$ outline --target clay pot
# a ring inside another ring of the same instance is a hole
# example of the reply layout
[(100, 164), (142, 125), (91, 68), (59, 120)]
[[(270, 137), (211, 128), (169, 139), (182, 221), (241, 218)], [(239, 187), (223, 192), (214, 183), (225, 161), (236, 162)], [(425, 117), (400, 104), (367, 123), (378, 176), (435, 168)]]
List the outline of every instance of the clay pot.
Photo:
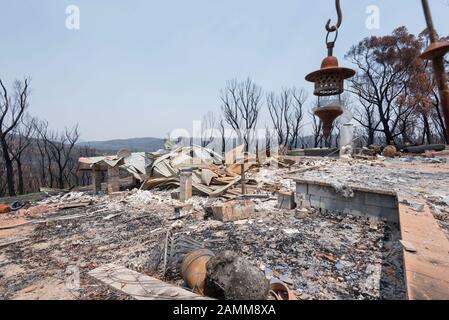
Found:
[(284, 283), (279, 282), (275, 282), (270, 284), (270, 294), (277, 300), (287, 300), (291, 301), (293, 300), (297, 300), (297, 298), (295, 294), (291, 291), (289, 289)]
[(207, 262), (215, 255), (212, 251), (205, 249), (200, 249), (194, 251), (187, 255), (185, 257), (181, 266), (181, 273), (184, 280), (188, 287), (195, 292), (203, 295), (207, 295), (206, 284), (207, 273), (206, 266)]

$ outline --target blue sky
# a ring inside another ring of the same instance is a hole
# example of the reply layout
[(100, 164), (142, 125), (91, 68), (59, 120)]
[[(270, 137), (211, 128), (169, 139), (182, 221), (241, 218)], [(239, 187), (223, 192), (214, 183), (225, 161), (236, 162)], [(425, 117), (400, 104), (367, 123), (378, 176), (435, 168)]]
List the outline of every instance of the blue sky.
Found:
[[(173, 128), (191, 128), (193, 120), (199, 120), (209, 111), (220, 112), (219, 91), (232, 78), (244, 79), (249, 76), (268, 92), (289, 86), (305, 87), (311, 94), (311, 85), (304, 81), (304, 76), (318, 67), (326, 52), (324, 41), (324, 25), (328, 18), (335, 18), (334, 0), (303, 1), (297, 0), (229, 0), (225, 1), (203, 0), (171, 0), (163, 1), (141, 0), (0, 0), (0, 28), (2, 35), (0, 46), (0, 77), (9, 83), (28, 74), (32, 79), (31, 113), (48, 120), (54, 129), (79, 123), (83, 140), (100, 140), (131, 137), (164, 136)], [(341, 0), (345, 18), (335, 53), (344, 65), (343, 54), (354, 44), (366, 36), (388, 34), (397, 26), (406, 25), (412, 33), (419, 33), (425, 26), (420, 0)], [(449, 34), (449, 6), (446, 0), (430, 0), (436, 26), (440, 34)], [(370, 4), (380, 7), (380, 30), (370, 30), (365, 27), (366, 9)], [(65, 25), (67, 4), (80, 7), (80, 30), (68, 30)]]

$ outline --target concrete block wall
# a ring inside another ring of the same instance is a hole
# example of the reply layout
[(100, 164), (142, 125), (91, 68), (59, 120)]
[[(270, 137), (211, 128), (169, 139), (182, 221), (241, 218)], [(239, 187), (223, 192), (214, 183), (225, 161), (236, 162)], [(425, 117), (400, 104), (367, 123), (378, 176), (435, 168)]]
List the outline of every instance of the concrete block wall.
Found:
[(385, 193), (379, 193), (375, 191), (358, 189), (353, 189), (354, 197), (345, 197), (336, 191), (331, 185), (321, 184), (316, 184), (305, 182), (296, 182), (296, 194), (298, 206), (315, 208), (324, 211), (338, 212), (357, 216), (374, 217), (385, 219), (390, 222), (399, 223), (398, 199), (396, 195)]

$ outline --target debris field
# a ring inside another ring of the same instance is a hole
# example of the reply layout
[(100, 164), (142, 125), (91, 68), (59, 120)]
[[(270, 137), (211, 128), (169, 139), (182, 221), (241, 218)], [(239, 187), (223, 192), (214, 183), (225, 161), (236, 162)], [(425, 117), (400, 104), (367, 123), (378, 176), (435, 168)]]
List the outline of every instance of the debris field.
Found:
[[(89, 272), (108, 264), (115, 264), (173, 285), (195, 291), (195, 288), (188, 288), (178, 265), (171, 269), (168, 253), (169, 239), (185, 239), (215, 254), (230, 252), (243, 259), (263, 276), (269, 284), (280, 283), (287, 286), (296, 300), (406, 299), (406, 288), (400, 230), (398, 225), (380, 219), (302, 207), (284, 208), (279, 202), (279, 193), (294, 190), (294, 178), (299, 176), (307, 179), (332, 181), (335, 186), (361, 184), (374, 188), (382, 187), (426, 201), (431, 207), (442, 228), (448, 231), (448, 190), (445, 186), (449, 173), (445, 158), (410, 158), (387, 159), (379, 156), (360, 159), (299, 158), (278, 160), (268, 159), (262, 164), (250, 165), (245, 169), (247, 194), (242, 193), (236, 176), (228, 177), (214, 173), (215, 183), (221, 186), (205, 188), (199, 180), (193, 182), (194, 195), (181, 202), (183, 183), (182, 179), (173, 184), (170, 177), (166, 177), (154, 187), (106, 193), (89, 191), (61, 192), (27, 204), (24, 209), (0, 215), (0, 299), (134, 299), (129, 295), (89, 276)], [(249, 291), (258, 284), (245, 283), (245, 287), (232, 289), (238, 291)], [(419, 203), (407, 202), (418, 214), (420, 210)], [(220, 195), (212, 198), (204, 193), (218, 191)], [(415, 166), (425, 166), (426, 170), (417, 171)], [(223, 170), (217, 165), (215, 172)], [(266, 299), (273, 299), (273, 295), (267, 295)]]

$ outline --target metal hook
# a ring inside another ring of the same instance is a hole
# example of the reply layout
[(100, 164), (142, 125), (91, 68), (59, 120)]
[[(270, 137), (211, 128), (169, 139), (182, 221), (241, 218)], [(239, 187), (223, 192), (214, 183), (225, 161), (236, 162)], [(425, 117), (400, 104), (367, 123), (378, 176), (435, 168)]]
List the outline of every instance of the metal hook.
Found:
[(332, 32), (328, 32), (326, 38), (326, 43), (329, 47), (330, 44), (334, 44), (337, 41), (338, 37), (339, 31), (337, 28), (335, 31), (335, 35), (333, 41), (330, 41), (330, 36)]
[(329, 32), (333, 32), (337, 31), (340, 27), (342, 23), (343, 17), (340, 2), (340, 0), (336, 0), (336, 9), (338, 17), (338, 20), (336, 25), (332, 26), (330, 26), (331, 22), (331, 19), (329, 19), (326, 25), (326, 30)]
[(326, 43), (328, 50), (328, 56), (332, 56), (333, 54), (333, 50), (336, 42), (338, 38), (338, 30), (337, 28), (335, 32), (335, 36), (333, 40), (334, 41), (330, 41), (329, 39), (332, 32), (328, 32), (326, 38)]

